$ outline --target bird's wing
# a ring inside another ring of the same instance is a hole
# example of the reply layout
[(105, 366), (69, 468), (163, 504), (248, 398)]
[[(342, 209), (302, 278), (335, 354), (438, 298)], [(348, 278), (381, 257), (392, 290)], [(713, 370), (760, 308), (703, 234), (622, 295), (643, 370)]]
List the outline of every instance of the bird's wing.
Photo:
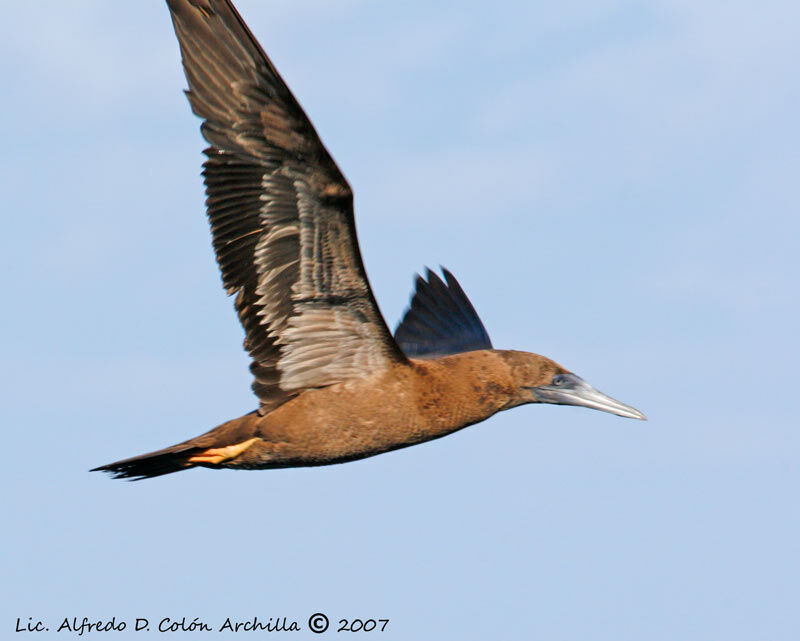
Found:
[(246, 333), (245, 346), (253, 358), (254, 391), (267, 411), (305, 389), (324, 386), (365, 375), (406, 360), (383, 320), (367, 281), (356, 238), (351, 189), (303, 111), (231, 3), (225, 0), (167, 0), (180, 46), (189, 89), (187, 93), (193, 112), (203, 120), (201, 132), (210, 145), (204, 167), (208, 211), (216, 256), (227, 292), (236, 294), (235, 305)]
[(420, 276), (416, 278), (415, 292), (408, 310), (395, 332), (395, 340), (407, 357), (433, 358), (450, 354), (492, 348), (490, 339), (474, 308), (456, 279), (447, 269), (442, 268), (446, 283), (428, 268), (427, 281)]

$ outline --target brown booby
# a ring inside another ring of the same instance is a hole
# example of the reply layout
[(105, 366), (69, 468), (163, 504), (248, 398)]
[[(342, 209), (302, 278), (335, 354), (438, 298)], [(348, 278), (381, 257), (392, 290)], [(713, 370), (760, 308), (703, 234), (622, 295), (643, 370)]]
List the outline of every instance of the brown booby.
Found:
[(205, 151), (204, 175), (213, 244), (226, 292), (235, 295), (235, 307), (246, 334), (244, 345), (252, 358), (253, 389), (260, 402), (260, 408), (177, 445), (96, 468), (120, 478), (143, 479), (196, 467), (253, 469), (322, 465), (354, 460), (434, 439), (484, 420), (497, 412), (533, 402), (583, 406), (642, 420), (644, 414), (599, 392), (585, 381), (548, 358), (531, 353), (494, 349), (481, 321), (456, 279), (447, 270), (418, 277), (411, 305), (393, 337), (370, 290), (356, 238), (351, 188), (318, 136), (312, 124), (229, 0), (167, 0), (180, 47), (192, 111), (202, 119), (201, 133), (210, 146)]

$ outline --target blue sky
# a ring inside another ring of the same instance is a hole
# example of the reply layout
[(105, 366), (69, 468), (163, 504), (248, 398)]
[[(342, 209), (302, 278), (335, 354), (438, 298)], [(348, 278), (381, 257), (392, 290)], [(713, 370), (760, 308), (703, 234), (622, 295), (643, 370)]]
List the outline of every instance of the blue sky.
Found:
[(641, 408), (651, 420), (643, 423), (576, 408), (531, 406), (514, 410), (444, 439), (354, 463), (326, 468), (253, 472), (194, 471), (143, 483), (121, 484), (86, 469), (183, 440), (254, 407), (240, 327), (220, 285), (203, 210), (199, 122), (189, 112), (176, 40), (163, 2), (73, 2), (6, 6), (0, 32), (0, 70), (6, 90), (0, 111), (6, 161), (0, 174), (5, 230), (0, 240), (6, 302), (0, 394), (5, 440), (2, 629), (30, 616), (56, 625), (66, 616), (123, 620), (198, 617), (218, 627), (226, 617), (305, 619), (316, 610), (338, 618), (391, 618), (383, 639), (539, 639), (556, 640), (797, 639), (800, 590), (800, 447), (795, 392), (798, 349), (800, 82), (797, 3), (652, 1), (441, 3), (295, 0), (239, 2), (241, 12), (307, 111), (354, 189), (361, 249), (377, 299), (392, 327), (407, 304), (414, 272), (441, 263), (458, 275), (497, 346), (545, 353), (618, 399)]

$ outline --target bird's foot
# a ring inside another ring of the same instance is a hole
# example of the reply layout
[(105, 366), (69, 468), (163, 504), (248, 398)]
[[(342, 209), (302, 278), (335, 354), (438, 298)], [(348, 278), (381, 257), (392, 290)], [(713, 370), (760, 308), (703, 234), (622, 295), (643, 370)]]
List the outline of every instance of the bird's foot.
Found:
[(223, 462), (237, 457), (250, 447), (256, 442), (262, 440), (256, 436), (243, 442), (220, 448), (211, 448), (189, 458), (187, 462), (197, 464), (219, 464)]

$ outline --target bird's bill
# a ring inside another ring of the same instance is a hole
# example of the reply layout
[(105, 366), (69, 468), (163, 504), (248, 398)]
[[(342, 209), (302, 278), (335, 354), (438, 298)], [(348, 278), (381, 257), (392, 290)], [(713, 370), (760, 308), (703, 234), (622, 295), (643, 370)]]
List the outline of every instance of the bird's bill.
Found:
[(535, 397), (539, 402), (586, 407), (611, 413), (623, 417), (632, 418), (642, 420), (647, 420), (645, 415), (633, 407), (620, 402), (597, 390), (575, 374), (569, 374), (567, 383), (563, 385), (545, 385), (532, 388)]

